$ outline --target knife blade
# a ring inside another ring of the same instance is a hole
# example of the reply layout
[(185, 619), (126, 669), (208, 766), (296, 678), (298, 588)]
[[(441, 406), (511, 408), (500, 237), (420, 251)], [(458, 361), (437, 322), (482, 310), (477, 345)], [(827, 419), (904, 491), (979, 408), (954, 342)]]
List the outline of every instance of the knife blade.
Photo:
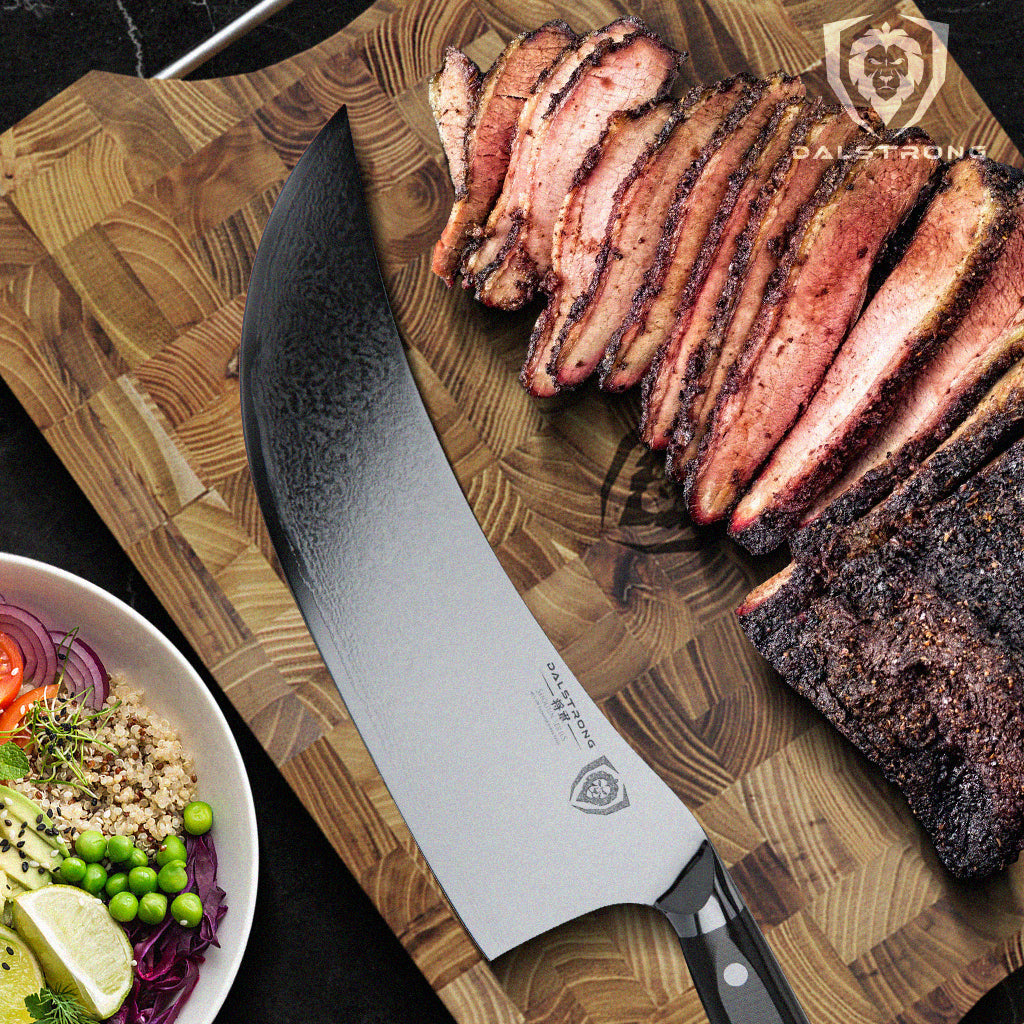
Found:
[(381, 279), (346, 111), (343, 107), (320, 132), (288, 177), (266, 226), (251, 273), (239, 352), (243, 429), (253, 484), (284, 574), (350, 714), (421, 851), (468, 932), (488, 960), (583, 913), (611, 904), (634, 903), (656, 907), (672, 923), (707, 1015), (714, 1024), (806, 1024), (806, 1017), (762, 935), (696, 818), (603, 716), (528, 610), (498, 562), (462, 493), (416, 387)]

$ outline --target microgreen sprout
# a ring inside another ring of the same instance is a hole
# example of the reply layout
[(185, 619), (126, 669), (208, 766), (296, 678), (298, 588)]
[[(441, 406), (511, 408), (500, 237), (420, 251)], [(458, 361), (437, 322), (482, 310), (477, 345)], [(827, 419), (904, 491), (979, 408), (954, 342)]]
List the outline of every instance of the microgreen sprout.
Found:
[(33, 760), (34, 775), (26, 781), (40, 785), (55, 783), (68, 785), (93, 798), (97, 795), (88, 788), (83, 762), (94, 748), (116, 755), (116, 749), (96, 738), (96, 734), (119, 706), (120, 702), (109, 705), (98, 711), (86, 707), (84, 700), (87, 694), (80, 694), (70, 697), (59, 695), (36, 702), (28, 711), (21, 725), (28, 738), (27, 745), (34, 749)]

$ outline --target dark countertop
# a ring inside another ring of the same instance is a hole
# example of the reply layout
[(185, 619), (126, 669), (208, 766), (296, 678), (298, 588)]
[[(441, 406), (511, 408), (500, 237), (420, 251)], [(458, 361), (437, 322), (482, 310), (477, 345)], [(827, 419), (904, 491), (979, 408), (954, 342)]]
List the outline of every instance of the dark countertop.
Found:
[[(4, 511), (0, 521), (0, 549), (46, 561), (88, 578), (137, 608), (191, 658), (226, 712), (251, 775), (260, 831), (261, 879), (253, 933), (237, 980), (219, 1016), (220, 1024), (243, 1022), (378, 1024), (400, 1020), (407, 1024), (451, 1024), (451, 1018), (228, 702), (6, 386), (0, 382), (0, 477), (4, 482)], [(4, 85), (0, 132), (93, 68), (150, 77), (253, 5), (241, 0), (5, 0), (0, 5), (0, 78)], [(1024, 5), (1018, 0), (918, 0), (926, 18), (950, 24), (949, 49), (1019, 148), (1024, 149)], [(310, 47), (335, 32), (370, 5), (362, 0), (335, 2), (297, 0), (188, 77), (203, 78), (258, 70)], [(1020, 1024), (1024, 1019), (1024, 977), (1015, 977), (992, 992), (964, 1024)]]

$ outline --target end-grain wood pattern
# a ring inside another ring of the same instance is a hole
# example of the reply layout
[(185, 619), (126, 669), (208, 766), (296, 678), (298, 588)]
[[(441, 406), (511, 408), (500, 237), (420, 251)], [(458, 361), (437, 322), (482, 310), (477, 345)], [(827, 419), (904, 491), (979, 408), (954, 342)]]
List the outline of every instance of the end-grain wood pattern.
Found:
[[(1023, 961), (1022, 867), (978, 889), (951, 884), (897, 793), (776, 677), (743, 639), (732, 610), (746, 591), (777, 568), (687, 524), (656, 460), (636, 441), (637, 396), (607, 397), (590, 388), (539, 403), (515, 382), (535, 309), (508, 316), (485, 310), (460, 289), (447, 290), (429, 271), (429, 251), (447, 216), (452, 193), (426, 99), (426, 81), (452, 43), (486, 67), (518, 30), (561, 16), (581, 31), (634, 12), (689, 55), (683, 85), (745, 70), (804, 72), (813, 90), (825, 91), (822, 22), (919, 13), (905, 0), (803, 0), (647, 2), (520, 0), (382, 0), (350, 27), (308, 52), (253, 75), (198, 83), (144, 81), (92, 73), (0, 138), (0, 371), (460, 1024), (687, 1024), (703, 1017), (671, 930), (652, 910), (613, 906), (538, 937), (491, 964), (484, 962), (438, 889), (339, 700), (281, 575), (250, 485), (241, 433), (236, 352), (248, 277), (263, 226), (289, 170), (330, 115), (348, 105), (386, 281), (416, 379), (463, 490), (498, 557), (530, 608), (610, 719), (691, 806), (714, 839), (810, 1014), (820, 1024), (956, 1021), (984, 990)], [(967, 81), (953, 64), (924, 125), (940, 145), (983, 145), (998, 159), (1022, 161)]]

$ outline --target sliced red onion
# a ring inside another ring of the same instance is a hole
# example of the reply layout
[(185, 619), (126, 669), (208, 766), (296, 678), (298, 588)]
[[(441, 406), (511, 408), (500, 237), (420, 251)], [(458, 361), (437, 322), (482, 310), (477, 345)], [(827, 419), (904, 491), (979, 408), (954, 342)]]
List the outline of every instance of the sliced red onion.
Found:
[(52, 630), (48, 633), (58, 650), (58, 656), (63, 662), (63, 684), (67, 693), (81, 696), (86, 704), (96, 710), (101, 709), (106, 702), (109, 692), (109, 676), (100, 658), (88, 644), (77, 636), (68, 641), (68, 634)]
[(24, 661), (24, 681), (36, 687), (47, 685), (54, 680), (57, 669), (57, 657), (56, 646), (45, 626), (35, 615), (18, 606), (0, 603), (0, 629), (15, 641), (21, 649)]

